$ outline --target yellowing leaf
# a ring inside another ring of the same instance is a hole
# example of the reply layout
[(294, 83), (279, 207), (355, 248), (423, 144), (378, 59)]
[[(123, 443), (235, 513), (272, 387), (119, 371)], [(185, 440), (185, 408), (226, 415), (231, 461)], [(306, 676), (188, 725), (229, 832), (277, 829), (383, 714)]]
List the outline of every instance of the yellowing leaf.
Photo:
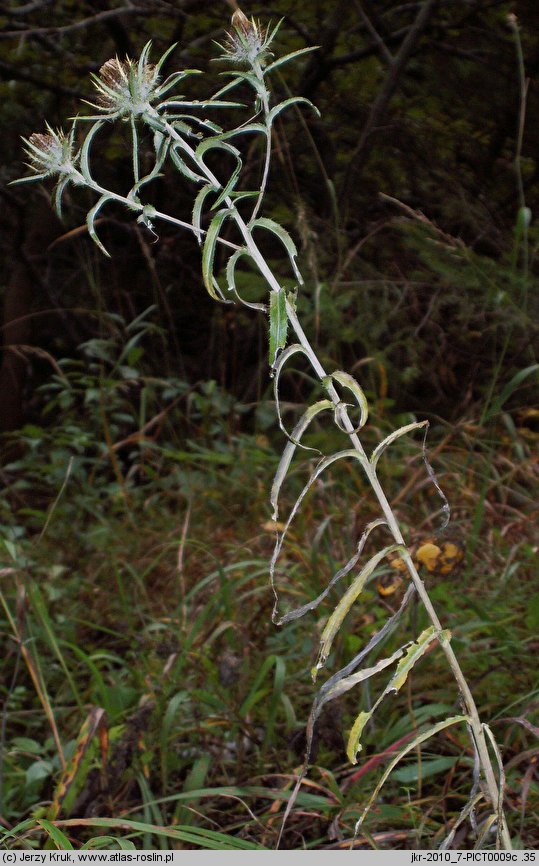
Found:
[(346, 752), (349, 760), (352, 764), (357, 764), (357, 755), (362, 747), (360, 741), (365, 726), (371, 717), (372, 712), (360, 712), (355, 720), (349, 735)]
[(272, 532), (277, 531), (282, 532), (285, 528), (285, 524), (278, 521), (268, 520), (261, 525), (262, 529), (267, 532)]
[(381, 597), (387, 597), (397, 592), (403, 583), (403, 577), (399, 574), (394, 574), (392, 575), (386, 575), (377, 580), (376, 586), (378, 593)]
[(390, 545), (373, 555), (353, 581), (340, 600), (333, 612), (330, 616), (321, 636), (320, 650), (317, 664), (311, 671), (314, 681), (317, 672), (324, 664), (330, 652), (334, 638), (348, 612), (362, 591), (367, 580), (382, 560), (389, 554), (396, 552), (403, 552), (403, 545)]
[(426, 567), (429, 572), (433, 572), (436, 570), (441, 552), (440, 547), (430, 542), (425, 542), (418, 550), (415, 557), (418, 562)]
[(94, 737), (98, 737), (100, 748), (102, 765), (103, 769), (106, 765), (108, 754), (108, 733), (106, 712), (103, 708), (93, 707), (85, 720), (80, 730), (73, 755), (69, 762), (64, 769), (56, 788), (53, 801), (48, 810), (47, 815), (50, 820), (54, 820), (58, 815), (74, 783), (78, 781), (80, 788), (84, 783), (90, 770), (90, 765), (84, 760)]
[(463, 558), (463, 551), (454, 542), (447, 542), (442, 545), (442, 550), (440, 558), (440, 570), (441, 574), (450, 574)]
[(390, 562), (390, 567), (399, 571), (407, 571), (407, 567), (402, 558), (398, 557)]
[[(397, 693), (405, 683), (409, 673), (418, 660), (423, 656), (432, 641), (436, 636), (436, 632), (434, 626), (430, 626), (421, 633), (417, 639), (407, 650), (404, 656), (399, 661), (395, 672), (386, 690), (386, 693), (393, 690)], [(448, 633), (444, 633), (445, 638)]]

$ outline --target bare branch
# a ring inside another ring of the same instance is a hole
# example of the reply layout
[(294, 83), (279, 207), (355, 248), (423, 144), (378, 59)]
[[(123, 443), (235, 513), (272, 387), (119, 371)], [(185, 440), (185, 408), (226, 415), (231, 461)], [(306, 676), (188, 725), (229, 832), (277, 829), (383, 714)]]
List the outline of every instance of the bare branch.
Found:
[(379, 50), (380, 54), (387, 64), (391, 65), (394, 60), (393, 56), (389, 50), (378, 32), (363, 8), (360, 0), (354, 0), (356, 7), (357, 8), (361, 18)]
[(422, 33), (433, 13), (438, 0), (425, 0), (414, 23), (410, 28), (395, 58), (390, 66), (382, 86), (373, 104), (369, 115), (361, 133), (358, 143), (350, 159), (340, 196), (341, 202), (345, 202), (361, 168), (365, 161), (368, 141), (381, 119), (397, 87), (402, 74)]

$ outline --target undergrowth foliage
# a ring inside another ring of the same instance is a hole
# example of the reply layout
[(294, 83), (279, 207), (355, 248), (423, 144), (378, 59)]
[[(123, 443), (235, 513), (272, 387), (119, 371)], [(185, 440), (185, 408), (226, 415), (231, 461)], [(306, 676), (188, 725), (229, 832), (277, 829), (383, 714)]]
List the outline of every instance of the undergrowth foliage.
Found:
[[(450, 632), (443, 628), (415, 565), (378, 476), (379, 459), (395, 441), (408, 434), (426, 430), (428, 422), (413, 422), (393, 431), (368, 454), (359, 437), (368, 420), (368, 403), (360, 384), (347, 371), (325, 371), (297, 317), (296, 299), (303, 283), (293, 239), (281, 224), (261, 215), (270, 168), (272, 129), (277, 117), (290, 107), (318, 111), (306, 98), (293, 96), (272, 105), (271, 78), (281, 67), (313, 49), (304, 49), (276, 58), (270, 48), (280, 25), (267, 30), (237, 9), (220, 56), (234, 67), (222, 73), (226, 81), (220, 90), (204, 101), (177, 94), (198, 71), (190, 68), (161, 79), (161, 71), (174, 45), (153, 65), (148, 43), (137, 61), (109, 59), (94, 78), (97, 94), (93, 115), (77, 117), (68, 133), (50, 128), (25, 140), (31, 175), (17, 182), (56, 178), (55, 201), (59, 214), (67, 185), (83, 186), (95, 193), (96, 201), (87, 216), (88, 233), (103, 252), (108, 255), (96, 231), (97, 217), (108, 204), (122, 205), (153, 235), (162, 221), (192, 232), (201, 247), (203, 281), (208, 292), (217, 302), (242, 304), (266, 314), (269, 324), (269, 365), (273, 379), (278, 422), (287, 440), (270, 492), (277, 537), (269, 569), (274, 597), (273, 621), (281, 626), (314, 609), (340, 581), (351, 575), (351, 581), (324, 626), (312, 680), (323, 670), (346, 617), (374, 572), (383, 562), (398, 556), (408, 573), (409, 583), (400, 606), (357, 655), (325, 681), (315, 698), (308, 722), (305, 765), (286, 807), (283, 828), (309, 765), (316, 722), (326, 704), (387, 670), (390, 677), (368, 711), (359, 712), (348, 736), (347, 757), (355, 764), (365, 727), (385, 698), (402, 690), (413, 667), (437, 645), (444, 654), (458, 685), (462, 712), (421, 730), (391, 761), (367, 801), (355, 828), (357, 834), (388, 776), (402, 758), (432, 736), (455, 725), (467, 726), (476, 758), (470, 796), (442, 847), (450, 846), (458, 825), (468, 819), (477, 833), (479, 847), (495, 832), (497, 847), (512, 847), (502, 807), (504, 780), (500, 754), (489, 727), (480, 720), (474, 700), (452, 648)], [(320, 596), (287, 613), (280, 610), (279, 583), (284, 568), (281, 556), (292, 523), (308, 493), (326, 470), (340, 461), (352, 461), (367, 478), (380, 515), (365, 526), (352, 557), (337, 570)], [(102, 186), (94, 176), (91, 157), (106, 126), (117, 121), (128, 125), (132, 143), (132, 186), (122, 194)], [(285, 428), (281, 408), (281, 377), (291, 358), (303, 355), (319, 383), (320, 398), (307, 408), (290, 432)], [(152, 184), (168, 166), (183, 175), (196, 190), (190, 223), (154, 208), (148, 195)], [(279, 523), (279, 494), (298, 449), (305, 449), (319, 460), (284, 523)], [(414, 597), (421, 603), (430, 623), (412, 642), (405, 642), (388, 657), (382, 655), (365, 665), (367, 657), (380, 650)], [(327, 414), (348, 442), (348, 446), (326, 456), (301, 442), (312, 421)], [(243, 149), (255, 138), (263, 147), (263, 172), (256, 191), (242, 188)], [(267, 296), (242, 298), (237, 286), (240, 264), (265, 280)], [(282, 247), (291, 269), (286, 279), (274, 272), (262, 248), (269, 244)], [(213, 118), (223, 108), (243, 111), (237, 126), (224, 130)], [(361, 564), (368, 541), (386, 535), (376, 552)], [(475, 813), (482, 800), (491, 811), (478, 832)], [(251, 95), (254, 108), (230, 97), (238, 93)], [(427, 474), (442, 495), (422, 444)], [(152, 159), (148, 165), (147, 136), (152, 140)], [(444, 499), (444, 515), (448, 519), (450, 510)]]

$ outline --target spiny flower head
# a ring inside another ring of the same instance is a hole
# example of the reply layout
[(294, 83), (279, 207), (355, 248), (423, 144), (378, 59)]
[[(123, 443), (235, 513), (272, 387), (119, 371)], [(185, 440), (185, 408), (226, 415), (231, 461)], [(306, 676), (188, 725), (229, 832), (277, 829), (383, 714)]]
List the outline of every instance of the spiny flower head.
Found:
[(106, 114), (111, 119), (132, 115), (137, 116), (142, 114), (150, 108), (152, 102), (158, 96), (157, 89), (159, 78), (158, 67), (146, 61), (149, 47), (147, 46), (138, 62), (128, 59), (121, 61), (117, 58), (109, 59), (103, 64), (94, 80), (98, 93), (97, 102), (93, 106)]
[(23, 139), (26, 145), (25, 152), (31, 161), (27, 165), (34, 173), (33, 177), (27, 180), (35, 180), (58, 175), (65, 178), (79, 176), (75, 164), (77, 157), (73, 153), (74, 126), (67, 135), (61, 129), (55, 130), (47, 124), (47, 131), (43, 133), (32, 133), (28, 139)]
[(234, 31), (226, 33), (227, 38), (225, 44), (220, 46), (224, 52), (223, 59), (238, 63), (244, 63), (251, 66), (256, 62), (261, 63), (269, 53), (268, 48), (274, 34), (268, 35), (268, 29), (263, 28), (254, 18), (249, 19), (238, 7), (230, 20)]
[[(176, 46), (172, 44), (155, 65), (148, 60), (151, 45), (149, 41), (143, 49), (137, 62), (128, 58), (121, 62), (117, 57), (107, 60), (100, 69), (98, 75), (93, 75), (94, 83), (98, 91), (97, 103), (88, 103), (96, 108), (110, 120), (121, 118), (138, 117), (152, 111), (152, 105), (180, 81), (186, 74), (193, 74), (196, 70), (191, 70), (172, 74), (160, 85), (160, 71), (166, 59)], [(85, 120), (94, 120), (99, 118), (86, 116)]]

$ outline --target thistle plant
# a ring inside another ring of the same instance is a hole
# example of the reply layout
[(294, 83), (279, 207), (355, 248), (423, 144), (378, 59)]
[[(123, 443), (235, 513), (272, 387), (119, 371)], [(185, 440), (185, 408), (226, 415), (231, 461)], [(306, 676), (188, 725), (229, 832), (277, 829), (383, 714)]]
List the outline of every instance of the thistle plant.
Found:
[[(294, 96), (272, 105), (271, 86), (273, 72), (314, 49), (308, 47), (277, 58), (271, 49), (280, 24), (267, 30), (237, 9), (219, 56), (233, 67), (221, 73), (227, 80), (221, 89), (204, 101), (177, 94), (198, 71), (190, 68), (161, 79), (161, 70), (174, 45), (154, 65), (150, 61), (150, 44), (146, 45), (137, 61), (109, 59), (94, 78), (97, 95), (93, 115), (77, 117), (67, 133), (47, 127), (47, 132), (31, 134), (25, 145), (32, 174), (16, 182), (56, 178), (55, 204), (60, 214), (63, 194), (68, 184), (89, 188), (97, 197), (87, 216), (88, 232), (103, 253), (108, 254), (96, 231), (96, 216), (108, 203), (122, 204), (152, 233), (164, 221), (193, 233), (201, 248), (203, 282), (211, 297), (222, 303), (238, 303), (260, 311), (269, 319), (269, 364), (274, 386), (277, 421), (287, 440), (269, 495), (278, 532), (269, 571), (274, 600), (273, 621), (279, 627), (315, 609), (341, 580), (350, 575), (349, 584), (323, 628), (313, 679), (323, 670), (345, 619), (375, 570), (397, 554), (403, 562), (410, 582), (398, 609), (358, 654), (320, 686), (308, 720), (306, 763), (286, 808), (283, 826), (307, 770), (316, 721), (324, 705), (386, 670), (391, 674), (369, 711), (359, 712), (348, 737), (347, 755), (352, 763), (357, 762), (363, 731), (384, 698), (401, 690), (415, 664), (437, 643), (457, 683), (461, 712), (419, 732), (391, 761), (368, 800), (356, 825), (357, 834), (388, 775), (402, 758), (432, 736), (457, 724), (467, 727), (476, 760), (470, 796), (442, 847), (450, 846), (457, 826), (467, 819), (478, 834), (478, 847), (495, 831), (497, 847), (512, 847), (503, 809), (504, 776), (500, 753), (489, 727), (481, 721), (470, 690), (453, 649), (449, 630), (444, 629), (414, 562), (377, 472), (380, 457), (400, 437), (428, 428), (428, 421), (410, 423), (392, 432), (368, 454), (360, 437), (369, 417), (368, 403), (360, 384), (348, 372), (325, 370), (298, 319), (296, 301), (303, 282), (297, 262), (297, 248), (288, 230), (262, 213), (271, 159), (272, 126), (280, 113), (295, 105), (318, 111), (306, 98)], [(353, 555), (333, 576), (320, 596), (292, 611), (281, 613), (278, 589), (280, 558), (291, 525), (312, 485), (331, 467), (344, 459), (355, 461), (369, 484), (380, 515), (365, 527)], [(348, 441), (348, 447), (326, 456), (317, 451), (318, 461), (284, 523), (278, 523), (280, 491), (310, 423), (327, 413)], [(132, 186), (122, 194), (103, 187), (93, 177), (92, 156), (104, 127), (116, 122), (129, 125), (132, 144)], [(281, 376), (289, 360), (296, 355), (306, 358), (324, 396), (307, 408), (291, 431), (286, 431), (280, 407)], [(152, 183), (168, 165), (189, 180), (196, 189), (190, 223), (158, 210), (149, 199)], [(412, 642), (404, 642), (395, 652), (364, 664), (397, 628), (413, 598), (421, 604), (430, 624)], [(262, 177), (255, 192), (242, 188), (242, 141), (260, 138), (264, 149)], [(264, 279), (268, 296), (254, 303), (241, 297), (236, 282), (236, 269), (241, 259)], [(260, 239), (270, 235), (282, 245), (290, 267), (286, 288), (283, 278), (273, 272), (260, 248)], [(225, 131), (214, 118), (222, 108), (248, 109), (247, 119)], [(225, 178), (218, 178), (207, 162), (209, 154), (222, 156), (234, 166)], [(140, 140), (142, 131), (153, 138), (152, 165), (143, 173)], [(365, 563), (363, 553), (369, 538), (385, 533), (387, 540)], [(253, 109), (228, 97), (240, 87), (252, 94)], [(475, 813), (482, 800), (490, 810), (478, 831)], [(223, 275), (215, 264), (219, 248), (227, 259)], [(440, 494), (441, 492), (422, 445), (427, 472)], [(224, 237), (225, 228), (236, 231), (236, 243)]]

